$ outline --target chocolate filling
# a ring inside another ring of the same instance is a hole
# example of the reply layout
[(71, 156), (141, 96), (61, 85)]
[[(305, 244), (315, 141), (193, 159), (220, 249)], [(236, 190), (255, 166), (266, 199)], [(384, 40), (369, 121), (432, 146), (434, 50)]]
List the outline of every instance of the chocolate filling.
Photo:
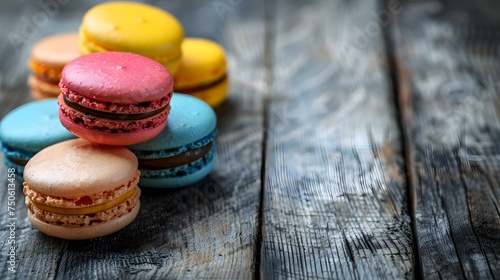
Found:
[(192, 162), (206, 155), (210, 150), (212, 143), (208, 143), (208, 144), (200, 148), (192, 150), (187, 151), (183, 153), (170, 157), (166, 158), (152, 159), (139, 159), (139, 167), (147, 169), (156, 169), (154, 170), (172, 168), (184, 165)]
[[(70, 100), (65, 96), (63, 95), (64, 102), (67, 106), (86, 114), (89, 114), (97, 117), (102, 118), (117, 120), (139, 120), (148, 118), (156, 115), (160, 113), (166, 109), (168, 105), (152, 111), (144, 113), (136, 114), (117, 113), (107, 112), (100, 111), (84, 107)], [(139, 107), (140, 105), (142, 103), (139, 103)]]
[(7, 157), (7, 158), (11, 163), (21, 166), (25, 166), (27, 164), (28, 160), (12, 159), (14, 158)]
[(175, 91), (182, 93), (189, 94), (194, 93), (208, 89), (217, 85), (223, 82), (227, 79), (227, 74), (225, 74), (218, 79), (212, 82), (193, 87), (179, 88), (175, 88)]

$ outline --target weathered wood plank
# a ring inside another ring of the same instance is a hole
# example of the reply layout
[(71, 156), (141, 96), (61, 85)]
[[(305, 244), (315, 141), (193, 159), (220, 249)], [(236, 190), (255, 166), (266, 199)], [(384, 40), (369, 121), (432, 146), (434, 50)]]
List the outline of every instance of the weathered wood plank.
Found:
[(278, 7), (268, 7), (274, 11), (276, 42), (271, 42), (274, 54), (269, 104), (269, 121), (264, 192), (264, 228), (261, 273), (271, 279), (364, 279), (413, 278), (412, 236), (409, 216), (407, 212), (404, 167), (397, 117), (385, 55), (382, 26), (373, 15), (381, 8), (375, 1), (279, 1)]
[[(262, 149), (263, 121), (262, 99), (264, 86), (263, 55), (264, 24), (259, 3), (251, 1), (232, 4), (221, 10), (212, 2), (194, 0), (179, 2), (149, 1), (154, 4), (169, 10), (180, 19), (185, 28), (186, 36), (198, 36), (216, 40), (226, 47), (230, 70), (231, 88), (229, 99), (218, 109), (217, 164), (209, 178), (189, 188), (171, 191), (143, 189), (140, 214), (131, 225), (116, 234), (88, 241), (65, 241), (49, 237), (31, 228), (26, 218), (26, 212), (21, 185), (16, 188), (16, 210), (17, 274), (10, 274), (6, 265), (8, 231), (6, 225), (8, 216), (6, 206), (0, 209), (1, 278), (82, 279), (94, 278), (105, 279), (126, 278), (149, 279), (246, 279), (255, 277), (256, 265), (261, 182), (260, 173)], [(17, 53), (6, 40), (0, 43), (0, 58), (5, 62), (0, 67), (1, 86), (0, 105), (1, 116), (20, 104), (30, 100), (26, 85), (27, 70), (25, 64), (31, 44), (48, 34), (77, 29), (82, 14), (95, 3), (69, 2), (28, 40)], [(8, 32), (8, 27), (19, 28), (22, 15), (30, 17), (41, 8), (19, 1), (8, 3), (16, 13), (8, 15), (5, 9), (0, 19), (1, 32)], [(3, 188), (6, 183), (7, 172), (2, 162), (0, 166), (0, 183)], [(1, 206), (8, 200), (6, 192), (0, 192)]]
[(500, 7), (497, 1), (484, 1), (480, 3), (443, 1), (420, 1), (406, 4), (404, 9), (393, 26), (393, 35), (396, 48), (396, 60), (400, 89), (400, 97), (405, 139), (408, 149), (410, 178), (416, 226), (416, 237), (423, 278), (486, 279), (500, 278), (500, 186), (499, 182), (500, 160), (500, 133), (499, 116), (500, 100), (498, 91), (500, 35), (498, 28), (500, 21), (495, 11)]

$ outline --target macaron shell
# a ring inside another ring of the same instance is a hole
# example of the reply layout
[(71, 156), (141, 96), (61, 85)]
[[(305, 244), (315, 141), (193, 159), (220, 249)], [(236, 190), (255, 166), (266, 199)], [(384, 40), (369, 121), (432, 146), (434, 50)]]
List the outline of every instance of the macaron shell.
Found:
[(177, 19), (167, 12), (153, 6), (141, 3), (121, 2), (110, 2), (97, 5), (92, 8), (84, 15), (80, 30), (82, 32), (96, 44), (104, 47), (105, 49), (117, 51), (132, 52), (148, 56), (164, 55), (166, 53), (177, 51), (184, 37), (182, 26)]
[(184, 187), (195, 183), (201, 180), (210, 174), (214, 167), (215, 163), (215, 154), (211, 160), (197, 171), (185, 176), (169, 177), (168, 176), (162, 177), (154, 176), (156, 177), (147, 177), (147, 171), (143, 171), (144, 175), (141, 179), (139, 183), (140, 187), (165, 188), (175, 188)]
[(211, 82), (226, 74), (227, 65), (223, 48), (218, 44), (209, 40), (198, 38), (186, 38), (182, 44), (182, 56), (180, 64), (175, 76), (175, 88), (177, 92), (184, 88), (197, 86)]
[(159, 61), (163, 66), (167, 68), (172, 75), (173, 75), (177, 72), (180, 64), (181, 58), (180, 54), (178, 57), (167, 61)]
[(175, 148), (187, 145), (208, 135), (215, 129), (217, 119), (214, 110), (205, 102), (195, 97), (184, 94), (174, 93), (170, 102), (171, 109), (168, 117), (169, 119), (165, 128), (154, 138), (146, 142), (129, 146), (129, 149), (143, 151), (155, 151)]
[(147, 141), (153, 138), (162, 132), (167, 124), (167, 122), (162, 123), (153, 128), (134, 133), (110, 133), (95, 129), (87, 128), (76, 124), (66, 117), (60, 113), (59, 115), (62, 125), (70, 131), (75, 135), (82, 138), (92, 142), (101, 144), (105, 145), (122, 146), (131, 145)]
[(115, 232), (129, 225), (136, 217), (140, 208), (140, 200), (138, 200), (136, 205), (131, 212), (118, 218), (105, 223), (102, 223), (86, 227), (69, 227), (57, 226), (45, 223), (39, 220), (28, 211), (28, 217), (33, 226), (42, 232), (50, 236), (71, 240), (78, 240), (89, 239), (104, 236)]
[(48, 37), (36, 43), (31, 50), (31, 57), (30, 59), (35, 61), (39, 64), (43, 65), (49, 68), (61, 70), (68, 62), (80, 56), (78, 45), (78, 33), (66, 33), (62, 34), (59, 34)]
[(24, 171), (24, 178), (27, 185), (33, 190), (39, 193), (53, 196), (66, 197), (77, 197), (99, 193), (117, 188), (130, 182), (136, 174), (138, 167), (138, 162), (136, 156), (131, 152), (125, 148), (121, 147), (97, 145), (83, 139), (73, 139), (56, 144), (46, 148), (39, 152), (29, 160)]
[(76, 137), (63, 127), (59, 121), (57, 99), (51, 98), (38, 101), (29, 102), (11, 111), (4, 117), (0, 123), (0, 140), (5, 144), (13, 148), (25, 151), (33, 152), (37, 152), (50, 145)]
[(122, 103), (131, 103), (151, 101), (162, 98), (172, 91), (173, 87), (173, 78), (167, 69), (159, 63), (151, 59), (136, 54), (116, 52), (109, 52), (105, 53), (95, 53), (79, 57), (66, 65), (63, 70), (62, 75), (61, 84), (82, 96), (96, 100), (105, 102)]

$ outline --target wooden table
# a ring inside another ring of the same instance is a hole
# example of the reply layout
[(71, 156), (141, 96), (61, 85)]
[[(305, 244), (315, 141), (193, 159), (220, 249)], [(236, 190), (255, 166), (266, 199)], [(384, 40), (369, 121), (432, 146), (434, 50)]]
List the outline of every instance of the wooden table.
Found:
[[(500, 3), (496, 1), (407, 0), (295, 1), (192, 0), (188, 1), (148, 1), (173, 13), (184, 25), (186, 35), (214, 39), (226, 48), (230, 68), (231, 88), (229, 98), (218, 110), (217, 164), (209, 178), (188, 188), (175, 190), (143, 189), (141, 213), (132, 224), (118, 233), (88, 241), (67, 241), (49, 237), (33, 229), (27, 220), (21, 184), (15, 190), (15, 274), (8, 270), (9, 229), (7, 168), (0, 165), (0, 218), (1, 278), (66, 279), (364, 279), (500, 279)], [(41, 0), (0, 3), (0, 117), (17, 106), (31, 100), (26, 83), (27, 73), (26, 62), (32, 43), (50, 34), (77, 30), (83, 13), (98, 1)]]

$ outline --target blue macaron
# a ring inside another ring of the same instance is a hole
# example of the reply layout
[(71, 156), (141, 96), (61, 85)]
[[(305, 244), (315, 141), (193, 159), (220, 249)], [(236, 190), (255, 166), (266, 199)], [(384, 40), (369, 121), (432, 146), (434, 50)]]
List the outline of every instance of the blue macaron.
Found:
[(18, 174), (22, 175), (26, 162), (36, 153), (44, 148), (56, 143), (74, 138), (76, 137), (63, 127), (59, 120), (58, 113), (58, 106), (56, 98), (51, 98), (38, 101), (33, 101), (16, 108), (7, 114), (0, 122), (0, 140), (1, 148), (4, 154), (4, 159), (5, 163), (8, 168), (14, 168)]
[(171, 108), (166, 127), (159, 135), (149, 141), (127, 147), (139, 158), (139, 168), (141, 172), (140, 186), (160, 188), (175, 188), (187, 186), (203, 179), (212, 171), (215, 161), (215, 140), (217, 119), (214, 110), (205, 102), (195, 97), (184, 94), (174, 93), (170, 103)]

